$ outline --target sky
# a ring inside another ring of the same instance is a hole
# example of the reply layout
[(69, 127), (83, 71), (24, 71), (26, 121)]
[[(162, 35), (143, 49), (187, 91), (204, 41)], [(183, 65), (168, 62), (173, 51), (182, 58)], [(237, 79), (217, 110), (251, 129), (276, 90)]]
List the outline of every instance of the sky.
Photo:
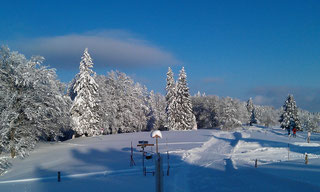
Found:
[(1, 1), (0, 14), (0, 44), (8, 45), (11, 50), (19, 51), (27, 56), (38, 55), (44, 56), (46, 60), (44, 64), (57, 69), (58, 78), (64, 82), (69, 82), (79, 71), (79, 61), (87, 46), (94, 62), (94, 70), (98, 74), (106, 74), (111, 70), (118, 70), (126, 73), (136, 81), (146, 85), (148, 89), (165, 94), (166, 74), (168, 67), (172, 67), (177, 79), (180, 68), (185, 67), (191, 95), (199, 92), (224, 97), (229, 96), (245, 101), (252, 97), (255, 104), (264, 105), (271, 105), (277, 108), (283, 104), (288, 94), (293, 94), (297, 102), (298, 107), (315, 112), (320, 112), (320, 29), (320, 1), (316, 0), (252, 0), (190, 1), (186, 0), (152, 1), (127, 0), (107, 1), (96, 0), (84, 1), (61, 0), (49, 1), (12, 1)]

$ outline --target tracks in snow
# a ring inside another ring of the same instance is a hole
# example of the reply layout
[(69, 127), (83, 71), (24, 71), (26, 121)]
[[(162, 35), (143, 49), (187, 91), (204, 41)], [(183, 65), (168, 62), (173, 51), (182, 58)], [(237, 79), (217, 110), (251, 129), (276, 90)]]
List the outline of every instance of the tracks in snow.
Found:
[(184, 153), (183, 160), (190, 164), (193, 164), (199, 166), (217, 168), (221, 169), (226, 167), (226, 159), (231, 159), (234, 149), (242, 137), (242, 133), (238, 132), (213, 132), (212, 137), (200, 147), (191, 149)]
[[(169, 180), (169, 185), (167, 185), (167, 191), (183, 192), (194, 191), (201, 191), (201, 189), (195, 189), (196, 186), (200, 186), (196, 183), (202, 180), (212, 178), (211, 174), (215, 174), (212, 169), (229, 172), (233, 172), (236, 168), (232, 159), (232, 154), (235, 148), (242, 136), (241, 132), (222, 132), (212, 132), (212, 137), (200, 147), (195, 148), (185, 151), (182, 158), (185, 163), (180, 168), (176, 169), (173, 179)], [(204, 174), (209, 176), (202, 175)]]

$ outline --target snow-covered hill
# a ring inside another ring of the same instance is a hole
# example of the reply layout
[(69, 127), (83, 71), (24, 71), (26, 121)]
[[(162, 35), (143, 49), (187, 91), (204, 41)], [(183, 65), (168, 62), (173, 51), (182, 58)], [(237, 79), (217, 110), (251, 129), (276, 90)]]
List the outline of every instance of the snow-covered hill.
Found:
[[(248, 129), (239, 129), (233, 132), (228, 132), (217, 130), (180, 131), (162, 132), (164, 138), (160, 140), (159, 149), (164, 159), (164, 171), (167, 172), (167, 150), (170, 155), (170, 175), (164, 178), (165, 192), (213, 191), (320, 191), (320, 161), (319, 157), (320, 135), (316, 134), (312, 135), (310, 144), (306, 143), (305, 133), (298, 133), (297, 138), (287, 137), (286, 132), (280, 129), (262, 128), (255, 127)], [(141, 153), (137, 145), (139, 140), (147, 140), (150, 144), (155, 142), (147, 132), (100, 136), (88, 138), (79, 138), (60, 143), (42, 144), (25, 160), (15, 159), (12, 167), (0, 180), (0, 191), (78, 191), (155, 191), (155, 178), (150, 173), (143, 177), (141, 163)], [(132, 141), (134, 148), (134, 159), (136, 166), (130, 167), (130, 146)], [(147, 170), (153, 171), (153, 160), (146, 160)], [(304, 153), (309, 153), (309, 164), (305, 166), (304, 159)], [(57, 182), (57, 171), (61, 171), (61, 182)], [(156, 148), (148, 147), (147, 151), (152, 154)], [(254, 167), (256, 158), (258, 162), (258, 168)], [(290, 148), (288, 161), (288, 143)]]

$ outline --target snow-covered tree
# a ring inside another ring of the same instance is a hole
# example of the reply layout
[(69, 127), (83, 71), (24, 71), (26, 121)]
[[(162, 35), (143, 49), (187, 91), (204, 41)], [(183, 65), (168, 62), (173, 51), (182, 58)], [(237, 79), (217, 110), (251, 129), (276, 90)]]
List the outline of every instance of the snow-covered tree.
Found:
[(9, 162), (8, 158), (2, 157), (0, 160), (0, 175), (4, 174), (7, 170), (8, 169), (11, 167), (11, 163)]
[(240, 115), (240, 114), (238, 111), (237, 105), (238, 101), (233, 99), (229, 97), (225, 97), (227, 98), (223, 98), (220, 104), (220, 107), (219, 112), (217, 117), (218, 125), (221, 129), (226, 130), (230, 130), (236, 127), (241, 126)]
[(161, 130), (165, 130), (166, 120), (166, 113), (165, 111), (166, 107), (166, 103), (165, 98), (164, 96), (160, 94), (156, 94), (152, 91), (151, 91), (149, 96), (149, 100), (150, 114), (148, 115), (149, 119), (148, 124), (148, 129), (151, 130), (156, 130), (154, 129)]
[(97, 83), (99, 88), (98, 91), (98, 101), (99, 109), (98, 113), (99, 117), (99, 127), (100, 127), (103, 134), (112, 134), (112, 133), (109, 128), (110, 128), (110, 124), (109, 126), (110, 121), (109, 110), (110, 112), (111, 102), (112, 102), (109, 95), (108, 94), (108, 88), (110, 88), (106, 85), (107, 77), (104, 75), (96, 75), (95, 78), (96, 83)]
[(252, 98), (248, 98), (250, 99), (247, 101), (246, 107), (249, 114), (251, 114), (253, 109), (254, 109), (254, 107), (253, 103)]
[(218, 127), (217, 114), (218, 116), (219, 108), (219, 103), (220, 101), (218, 96), (203, 96), (201, 97), (192, 97), (192, 100), (193, 112), (195, 115), (198, 127), (199, 128), (213, 128)]
[(320, 120), (316, 113), (311, 113), (307, 111), (299, 109), (298, 112), (299, 118), (301, 123), (301, 127), (303, 131), (309, 131), (313, 132), (318, 131), (319, 127)]
[(195, 97), (201, 97), (201, 94), (199, 90), (194, 96)]
[(92, 71), (93, 63), (87, 48), (86, 48), (82, 57), (81, 58), (80, 67), (80, 71), (78, 75), (78, 78), (74, 84), (74, 91), (76, 94), (70, 111), (71, 111), (73, 125), (73, 129), (78, 136), (86, 135), (87, 136), (91, 136), (98, 135), (102, 133), (101, 129), (99, 127), (98, 102), (98, 85), (94, 79), (95, 73)]
[(250, 126), (254, 125), (252, 124), (257, 124), (258, 123), (258, 119), (257, 121), (255, 113), (255, 108), (253, 108), (251, 112), (250, 121)]
[(319, 126), (319, 120), (313, 115), (309, 115), (306, 122), (305, 121), (305, 125), (304, 125), (306, 129), (306, 131), (310, 131), (313, 132), (317, 130)]
[(176, 117), (177, 128), (180, 130), (184, 130), (197, 129), (196, 119), (195, 118), (192, 109), (192, 105), (190, 97), (189, 90), (186, 79), (187, 77), (184, 67), (180, 70), (179, 77), (176, 89), (176, 101), (177, 119)]
[(37, 141), (42, 140), (57, 140), (59, 136), (62, 136), (62, 131), (69, 129), (69, 114), (67, 109), (70, 105), (70, 101), (64, 97), (62, 92), (63, 86), (56, 78), (55, 70), (41, 65), (43, 57), (33, 57), (29, 60), (22, 55), (16, 52), (12, 52), (6, 47), (2, 47), (0, 51), (0, 91), (2, 107), (0, 117), (0, 151), (6, 153), (10, 153), (12, 157), (24, 157), (29, 154), (29, 151), (34, 148)]
[(283, 106), (283, 112), (281, 116), (279, 121), (281, 124), (281, 128), (286, 129), (291, 129), (295, 127), (298, 130), (302, 129), (301, 128), (301, 124), (298, 115), (298, 109), (295, 101), (293, 95), (289, 95)]
[(270, 106), (257, 106), (259, 105), (255, 106), (255, 114), (259, 124), (267, 127), (272, 126), (278, 125), (279, 123), (278, 119), (280, 115), (280, 111)]
[(146, 88), (138, 83), (136, 83), (128, 76), (124, 73), (117, 71), (110, 71), (107, 76), (99, 76), (96, 78), (99, 85), (99, 95), (100, 100), (102, 123), (105, 134), (109, 134), (129, 132), (142, 131), (147, 129), (147, 117), (150, 112), (148, 104), (148, 93)]
[(167, 128), (170, 130), (176, 130), (178, 129), (176, 121), (177, 115), (177, 97), (176, 86), (174, 78), (174, 75), (170, 67), (168, 69), (166, 83), (167, 81), (166, 88), (167, 93), (166, 96), (166, 104), (167, 122)]
[(247, 114), (248, 121), (251, 127), (251, 122), (252, 118), (251, 120), (252, 113), (252, 109), (253, 111), (254, 107), (253, 103), (252, 98), (249, 98), (249, 99), (246, 104), (247, 113), (248, 115)]
[(71, 80), (72, 81), (68, 83), (67, 90), (67, 94), (73, 102), (73, 100), (74, 100), (76, 96), (76, 92), (74, 90), (74, 86), (77, 81), (79, 78), (79, 73)]

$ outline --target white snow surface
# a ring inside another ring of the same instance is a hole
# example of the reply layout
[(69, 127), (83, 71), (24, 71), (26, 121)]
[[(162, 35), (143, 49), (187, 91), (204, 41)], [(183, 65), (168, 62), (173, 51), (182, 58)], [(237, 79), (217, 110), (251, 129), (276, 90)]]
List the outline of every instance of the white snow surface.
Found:
[[(216, 130), (178, 131), (162, 131), (163, 138), (159, 140), (159, 150), (164, 160), (164, 192), (216, 191), (320, 191), (320, 185), (318, 181), (320, 174), (320, 134), (312, 134), (310, 143), (306, 143), (306, 133), (298, 133), (297, 138), (288, 137), (285, 131), (278, 128), (255, 128), (238, 129), (232, 132)], [(155, 142), (148, 132), (140, 132), (75, 139), (57, 143), (42, 143), (25, 159), (14, 159), (12, 168), (7, 173), (0, 177), (0, 191), (30, 191), (34, 192), (47, 191), (110, 191), (114, 192), (131, 191), (155, 191), (155, 177), (150, 174), (143, 176), (142, 171), (141, 150), (137, 145), (139, 140), (147, 140), (150, 144)], [(147, 171), (154, 171), (153, 160), (145, 160)], [(133, 144), (133, 156), (136, 166), (130, 167), (131, 140)], [(167, 177), (167, 150), (169, 153), (170, 167), (170, 175)], [(147, 147), (146, 151), (150, 154), (154, 153), (155, 147)], [(304, 163), (304, 153), (308, 153), (309, 165)], [(61, 171), (61, 182), (57, 182), (57, 171)], [(258, 168), (253, 167), (257, 158)], [(288, 145), (289, 147), (289, 159), (288, 156)]]

